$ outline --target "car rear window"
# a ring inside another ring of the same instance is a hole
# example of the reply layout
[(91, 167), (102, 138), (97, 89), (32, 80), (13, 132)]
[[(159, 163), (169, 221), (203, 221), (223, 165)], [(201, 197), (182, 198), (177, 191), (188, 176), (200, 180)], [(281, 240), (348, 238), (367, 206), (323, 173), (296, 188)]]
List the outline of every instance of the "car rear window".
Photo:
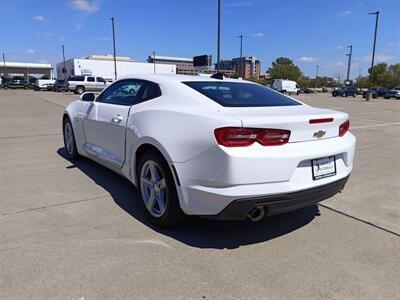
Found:
[(301, 105), (300, 103), (278, 92), (272, 90), (261, 85), (248, 83), (231, 82), (197, 81), (188, 81), (183, 83), (218, 103), (223, 106), (230, 107), (255, 107), (278, 106), (286, 106)]

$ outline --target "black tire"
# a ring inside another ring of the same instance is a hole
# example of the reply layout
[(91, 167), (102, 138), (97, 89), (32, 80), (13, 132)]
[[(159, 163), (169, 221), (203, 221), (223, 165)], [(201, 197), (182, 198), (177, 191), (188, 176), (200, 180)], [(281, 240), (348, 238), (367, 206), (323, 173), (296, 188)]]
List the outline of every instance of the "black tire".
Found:
[[(72, 125), (70, 120), (69, 117), (64, 117), (63, 124), (63, 136), (65, 151), (67, 155), (70, 160), (75, 160), (79, 159), (80, 156), (77, 150), (76, 143), (75, 135), (74, 134)], [(73, 145), (72, 148), (67, 147), (67, 143), (66, 128), (69, 124), (71, 130), (72, 136)]]
[(77, 86), (75, 89), (75, 94), (83, 94), (85, 91), (85, 87), (83, 86)]
[(335, 97), (337, 96), (336, 93), (333, 93), (332, 96)]
[(343, 92), (342, 97), (347, 97), (347, 95), (348, 94), (344, 93)]
[[(137, 181), (137, 188), (139, 205), (145, 213), (146, 217), (150, 222), (159, 227), (171, 227), (179, 223), (185, 216), (180, 207), (179, 200), (174, 179), (170, 167), (162, 155), (154, 151), (149, 151), (141, 155), (138, 159), (136, 172), (138, 180)], [(166, 182), (166, 186), (165, 211), (158, 217), (152, 215), (146, 206), (142, 193), (142, 178), (141, 176), (142, 170), (147, 162), (154, 162), (160, 170)]]
[(353, 96), (354, 99), (356, 96), (356, 94), (351, 95)]

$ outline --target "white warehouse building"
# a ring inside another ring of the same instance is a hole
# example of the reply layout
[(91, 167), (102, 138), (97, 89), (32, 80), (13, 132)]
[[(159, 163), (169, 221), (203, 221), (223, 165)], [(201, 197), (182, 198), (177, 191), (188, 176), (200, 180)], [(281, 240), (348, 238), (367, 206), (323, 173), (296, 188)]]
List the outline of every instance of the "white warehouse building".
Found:
[[(57, 78), (60, 79), (68, 78), (69, 76), (80, 75), (92, 75), (102, 77), (108, 81), (114, 80), (114, 60), (112, 55), (107, 55), (103, 56), (99, 55), (92, 55), (85, 58), (73, 58), (65, 61), (65, 75), (63, 72), (64, 62), (57, 63)], [(176, 65), (155, 64), (136, 62), (127, 57), (117, 57), (117, 77), (134, 74), (145, 74), (154, 73), (154, 68), (157, 73), (163, 73), (176, 74)]]

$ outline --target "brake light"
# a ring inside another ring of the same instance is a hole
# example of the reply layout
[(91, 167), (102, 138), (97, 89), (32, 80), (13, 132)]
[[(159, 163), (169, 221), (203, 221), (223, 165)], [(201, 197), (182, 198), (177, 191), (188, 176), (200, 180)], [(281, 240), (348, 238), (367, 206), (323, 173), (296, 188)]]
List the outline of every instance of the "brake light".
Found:
[(322, 118), (320, 119), (311, 119), (309, 120), (309, 124), (312, 124), (325, 123), (331, 122), (335, 119), (333, 118)]
[(264, 146), (274, 146), (286, 144), (288, 142), (290, 135), (290, 130), (274, 129), (248, 128), (232, 127), (225, 127), (223, 128), (219, 128), (214, 131), (215, 136), (218, 144), (228, 147), (244, 147), (252, 145), (255, 142), (257, 142)]
[(350, 126), (350, 123), (348, 119), (347, 121), (340, 125), (339, 130), (339, 136), (341, 137), (345, 135), (348, 131)]

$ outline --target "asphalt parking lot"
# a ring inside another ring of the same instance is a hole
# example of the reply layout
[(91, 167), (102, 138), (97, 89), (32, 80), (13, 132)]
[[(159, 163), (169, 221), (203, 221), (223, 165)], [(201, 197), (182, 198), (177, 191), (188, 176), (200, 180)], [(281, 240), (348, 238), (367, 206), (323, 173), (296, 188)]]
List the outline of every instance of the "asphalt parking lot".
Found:
[(162, 230), (152, 227), (145, 221), (136, 204), (136, 189), (120, 176), (86, 159), (73, 164), (65, 158), (61, 129), (61, 117), (64, 107), (77, 96), (65, 93), (39, 92), (16, 90), (0, 90), (0, 241), (0, 299), (45, 299), (49, 298), (78, 299), (151, 299), (304, 299), (316, 298), (339, 299), (400, 299), (400, 142), (400, 101), (375, 99), (367, 103), (361, 98), (334, 98), (329, 95), (300, 95), (299, 99), (311, 105), (349, 112), (351, 119), (351, 130), (357, 138), (355, 166), (351, 177), (344, 191), (319, 205), (283, 215), (268, 218), (258, 223), (242, 222), (219, 222), (192, 218), (181, 228)]

